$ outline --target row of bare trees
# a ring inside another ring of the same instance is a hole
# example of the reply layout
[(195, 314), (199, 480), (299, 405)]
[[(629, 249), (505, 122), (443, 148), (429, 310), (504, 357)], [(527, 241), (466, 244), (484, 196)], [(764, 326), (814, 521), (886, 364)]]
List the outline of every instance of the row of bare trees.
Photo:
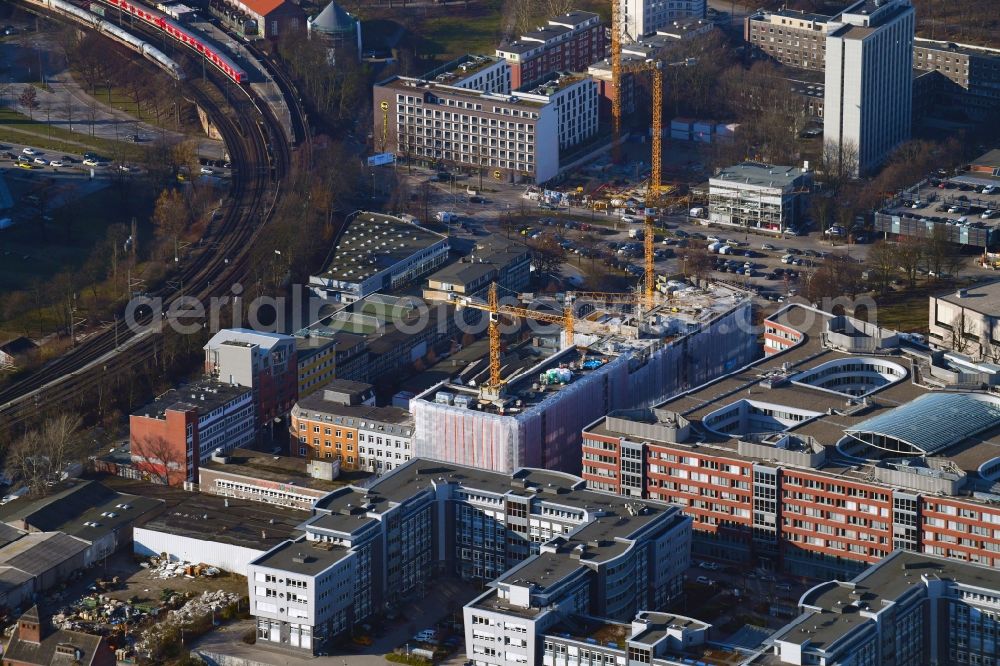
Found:
[(38, 429), (29, 431), (14, 442), (4, 453), (4, 468), (16, 485), (23, 484), (33, 496), (44, 495), (50, 483), (59, 481), (68, 464), (81, 461), (83, 454), (83, 445), (82, 420), (78, 414), (63, 413), (44, 420)]

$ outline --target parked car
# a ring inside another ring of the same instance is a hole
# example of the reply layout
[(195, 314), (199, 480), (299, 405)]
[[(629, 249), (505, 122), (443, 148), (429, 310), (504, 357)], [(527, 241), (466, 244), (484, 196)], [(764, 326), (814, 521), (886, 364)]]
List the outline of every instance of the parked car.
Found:
[(764, 243), (761, 245), (761, 249), (767, 251), (773, 251), (777, 249), (775, 246), (769, 243)]
[(714, 585), (714, 581), (706, 576), (697, 576), (696, 582), (700, 584), (709, 586)]
[(87, 166), (95, 167), (99, 165), (99, 162), (94, 159), (88, 158), (83, 160), (83, 164)]
[(33, 149), (29, 147), (26, 147), (22, 149), (22, 153), (26, 155), (33, 156), (39, 154), (38, 152)]

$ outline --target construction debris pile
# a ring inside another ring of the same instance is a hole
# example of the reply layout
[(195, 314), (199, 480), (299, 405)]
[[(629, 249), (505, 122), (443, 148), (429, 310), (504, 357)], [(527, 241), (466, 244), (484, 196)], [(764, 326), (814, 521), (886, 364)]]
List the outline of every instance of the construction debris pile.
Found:
[(216, 567), (201, 563), (197, 564), (181, 561), (171, 561), (169, 557), (152, 557), (147, 561), (141, 562), (140, 566), (149, 569), (152, 576), (161, 579), (166, 579), (180, 577), (194, 578), (200, 576), (214, 577), (220, 575), (220, 570)]
[(212, 614), (221, 613), (223, 609), (239, 604), (241, 598), (238, 593), (219, 591), (205, 591), (200, 595), (189, 600), (179, 609), (171, 611), (167, 614), (166, 622), (186, 625)]

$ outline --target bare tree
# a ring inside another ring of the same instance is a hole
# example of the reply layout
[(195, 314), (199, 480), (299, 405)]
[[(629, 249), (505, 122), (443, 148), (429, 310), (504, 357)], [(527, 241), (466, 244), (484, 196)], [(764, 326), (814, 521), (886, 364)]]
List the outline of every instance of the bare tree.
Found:
[(964, 354), (971, 351), (971, 338), (973, 333), (970, 329), (970, 322), (966, 316), (964, 308), (960, 308), (958, 313), (951, 320), (945, 342), (948, 347), (956, 352)]
[(870, 247), (867, 258), (868, 271), (871, 276), (870, 281), (879, 293), (883, 293), (887, 290), (893, 274), (898, 270), (899, 263), (897, 255), (897, 249), (895, 245), (879, 239)]
[(37, 98), (37, 91), (33, 85), (25, 85), (22, 89), (21, 93), (18, 98), (18, 103), (24, 108), (28, 110), (29, 115), (29, 119), (33, 119), (33, 112), (38, 108), (39, 104)]
[(45, 420), (40, 429), (28, 432), (11, 447), (7, 454), (5, 463), (8, 470), (15, 479), (28, 487), (30, 493), (34, 495), (44, 495), (51, 482), (60, 480), (67, 464), (82, 455), (81, 419), (77, 414), (65, 413)]
[(911, 287), (915, 285), (917, 272), (924, 257), (924, 245), (922, 241), (914, 237), (906, 236), (900, 239), (897, 245), (896, 257), (900, 268), (905, 275)]

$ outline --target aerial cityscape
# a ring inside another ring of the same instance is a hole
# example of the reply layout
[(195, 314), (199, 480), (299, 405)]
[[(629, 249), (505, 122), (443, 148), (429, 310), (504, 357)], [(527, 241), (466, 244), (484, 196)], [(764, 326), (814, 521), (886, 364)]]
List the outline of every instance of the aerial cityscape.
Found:
[(1000, 666), (1000, 140), (1000, 3), (978, 0), (2, 0), (0, 10), (0, 658), (1, 666), (382, 666)]

